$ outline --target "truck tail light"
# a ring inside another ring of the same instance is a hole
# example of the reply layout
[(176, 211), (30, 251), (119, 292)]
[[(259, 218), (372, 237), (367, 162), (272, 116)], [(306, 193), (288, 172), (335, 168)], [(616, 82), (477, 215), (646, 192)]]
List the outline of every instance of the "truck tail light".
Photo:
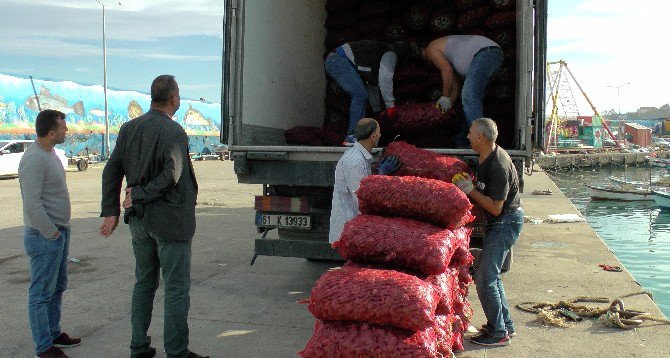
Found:
[(254, 208), (258, 211), (269, 212), (299, 213), (309, 213), (309, 201), (307, 197), (294, 197), (272, 196), (256, 196)]

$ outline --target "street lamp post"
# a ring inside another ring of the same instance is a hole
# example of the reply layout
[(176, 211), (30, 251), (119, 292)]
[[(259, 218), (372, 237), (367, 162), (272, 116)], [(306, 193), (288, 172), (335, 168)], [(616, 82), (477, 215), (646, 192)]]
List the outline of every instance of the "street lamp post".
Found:
[(619, 117), (621, 113), (620, 104), (620, 89), (625, 86), (630, 85), (630, 81), (626, 83), (621, 85), (610, 85), (606, 87), (608, 87), (617, 89), (617, 93), (618, 111), (618, 115)]
[[(108, 112), (107, 84), (107, 74), (106, 65), (107, 61), (106, 50), (105, 8), (105, 4), (99, 0), (95, 1), (102, 6), (102, 20), (103, 42), (103, 75), (104, 97), (105, 128), (104, 139), (104, 157), (109, 159), (110, 153), (109, 125)], [(121, 1), (117, 4), (121, 5)]]

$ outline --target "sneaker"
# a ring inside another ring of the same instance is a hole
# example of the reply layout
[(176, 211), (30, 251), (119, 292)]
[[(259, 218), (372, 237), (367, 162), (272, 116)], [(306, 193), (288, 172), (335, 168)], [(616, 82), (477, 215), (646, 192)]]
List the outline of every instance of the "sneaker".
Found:
[(189, 358), (211, 358), (208, 356), (202, 356), (192, 352), (189, 352), (188, 356), (186, 357)]
[(343, 142), (343, 146), (349, 146), (347, 147), (353, 146), (356, 142), (357, 141), (355, 136), (353, 135), (347, 135), (344, 140)]
[(36, 358), (69, 358), (61, 349), (55, 346), (51, 346), (48, 350), (37, 355)]
[[(489, 333), (491, 332), (491, 328), (488, 324), (484, 324), (479, 331)], [(516, 333), (514, 329), (509, 329), (508, 327), (507, 331), (507, 335), (511, 338), (516, 336)]]
[(149, 347), (147, 350), (137, 355), (133, 356), (133, 358), (153, 358), (156, 354), (156, 349), (153, 347)]
[(506, 346), (510, 344), (510, 339), (508, 335), (500, 337), (496, 337), (492, 336), (488, 333), (485, 332), (481, 334), (473, 337), (470, 340), (472, 343), (484, 346)]
[(81, 344), (81, 339), (79, 338), (73, 338), (68, 335), (68, 334), (63, 332), (53, 341), (53, 345), (58, 348), (67, 348), (77, 346)]

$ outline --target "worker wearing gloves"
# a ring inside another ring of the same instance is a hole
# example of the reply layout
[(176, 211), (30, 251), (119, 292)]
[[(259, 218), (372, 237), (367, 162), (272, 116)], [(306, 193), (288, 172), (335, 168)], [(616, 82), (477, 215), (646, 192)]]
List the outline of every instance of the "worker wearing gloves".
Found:
[[(356, 193), (360, 185), (361, 180), (372, 173), (371, 167), (372, 161), (372, 149), (377, 145), (381, 135), (378, 122), (371, 118), (363, 118), (355, 125), (355, 135), (356, 141), (352, 147), (346, 151), (336, 165), (334, 187), (330, 220), (329, 243), (338, 241), (343, 230), (345, 223), (360, 213)], [(387, 175), (394, 173), (402, 165), (396, 156), (388, 156), (380, 160), (378, 168), (378, 174)]]
[(524, 214), (519, 197), (519, 184), (517, 172), (510, 157), (506, 151), (495, 144), (498, 132), (495, 122), (487, 118), (479, 118), (470, 126), (468, 136), (472, 149), (479, 154), (479, 164), (476, 171), (477, 182), (473, 183), (472, 178), (466, 173), (456, 174), (451, 181), (472, 200), (481, 206), (488, 214), (483, 245), (475, 275), (475, 282), (477, 293), (487, 320), (480, 334), (471, 338), (472, 342), (479, 345), (494, 346), (508, 345), (510, 338), (515, 335), (514, 323), (511, 318), (501, 276), (503, 263), (511, 248), (517, 240), (523, 224)]
[(357, 122), (365, 116), (367, 103), (369, 101), (375, 113), (383, 112), (379, 97), (380, 91), (386, 108), (385, 113), (392, 120), (396, 114), (393, 92), (393, 77), (397, 63), (404, 60), (409, 52), (409, 45), (405, 42), (397, 42), (391, 45), (384, 42), (369, 40), (363, 40), (346, 43), (332, 51), (325, 60), (325, 69), (328, 75), (334, 79), (351, 97), (348, 132), (343, 142), (344, 146), (352, 146), (356, 139), (354, 134)]
[[(455, 138), (457, 147), (462, 148), (467, 148), (467, 137), (468, 129), (475, 119), (483, 117), (483, 101), (487, 88), (491, 81), (502, 65), (504, 56), (502, 50), (497, 43), (483, 36), (475, 35), (452, 35), (432, 40), (422, 51), (422, 56), (434, 64), (441, 71), (442, 83), (442, 94), (436, 105), (445, 113), (450, 111), (460, 96), (465, 116), (465, 125)], [(455, 73), (464, 78), (463, 86), (461, 92)]]

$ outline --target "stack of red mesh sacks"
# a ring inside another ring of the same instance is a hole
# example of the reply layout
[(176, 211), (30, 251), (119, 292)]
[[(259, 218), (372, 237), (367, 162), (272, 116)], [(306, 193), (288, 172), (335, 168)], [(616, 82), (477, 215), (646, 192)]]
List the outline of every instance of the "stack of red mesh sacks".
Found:
[[(450, 356), (453, 350), (462, 350), (463, 332), (470, 322), (472, 312), (466, 298), (468, 285), (472, 281), (467, 270), (472, 259), (468, 250), (470, 230), (464, 226), (472, 220), (470, 210), (472, 206), (466, 196), (450, 182), (414, 176), (386, 176), (372, 175), (362, 180), (358, 195), (361, 214), (347, 223), (339, 241), (333, 245), (342, 257), (349, 261), (340, 269), (327, 272), (317, 282), (308, 301), (310, 311), (317, 319), (314, 335), (300, 354), (305, 357), (362, 356), (397, 357), (431, 357)], [(441, 172), (458, 169), (444, 167)], [(450, 166), (465, 164), (457, 161)]]

